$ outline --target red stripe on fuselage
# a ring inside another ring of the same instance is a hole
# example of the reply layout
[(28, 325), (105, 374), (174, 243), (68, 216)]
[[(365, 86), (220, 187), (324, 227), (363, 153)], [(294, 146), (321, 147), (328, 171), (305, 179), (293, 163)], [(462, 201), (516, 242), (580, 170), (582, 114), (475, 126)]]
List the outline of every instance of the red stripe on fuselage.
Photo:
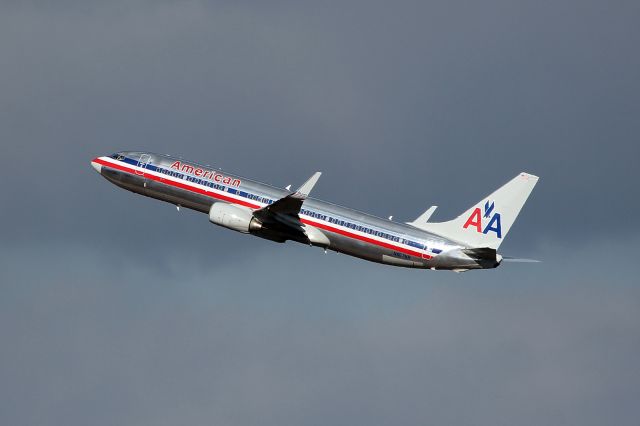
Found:
[[(260, 208), (260, 206), (255, 204), (240, 200), (203, 189), (181, 182), (176, 182), (172, 180), (162, 178), (149, 173), (144, 173), (145, 178), (186, 190), (210, 197), (256, 209)], [(138, 176), (142, 176), (135, 173), (138, 171), (130, 167), (105, 161), (99, 158), (92, 161), (107, 167), (108, 167)]]
[[(321, 223), (306, 219), (300, 218), (301, 222), (305, 224), (317, 227), (321, 229), (354, 239), (410, 255), (428, 260), (432, 258), (430, 255), (401, 247), (350, 232)], [(159, 177), (152, 174), (146, 173), (145, 176), (148, 179), (189, 191), (235, 204), (239, 204), (254, 209), (259, 209), (261, 206), (206, 190), (181, 182), (177, 182)], [(130, 167), (105, 161), (97, 157), (93, 162), (118, 170), (138, 176), (138, 171)]]
[(301, 218), (301, 222), (313, 226), (332, 232), (351, 238), (360, 240), (365, 242), (411, 255), (429, 260), (432, 256), (415, 251), (400, 247), (384, 242), (360, 235), (326, 225), (325, 224)]

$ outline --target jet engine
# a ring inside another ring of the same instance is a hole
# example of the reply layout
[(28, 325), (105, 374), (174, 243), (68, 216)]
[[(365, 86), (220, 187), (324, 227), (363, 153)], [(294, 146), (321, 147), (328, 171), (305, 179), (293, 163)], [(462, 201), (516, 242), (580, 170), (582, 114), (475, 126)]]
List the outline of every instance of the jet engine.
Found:
[(209, 219), (212, 223), (243, 233), (251, 233), (259, 231), (262, 227), (262, 224), (253, 215), (252, 211), (247, 208), (233, 205), (222, 202), (215, 202), (211, 207), (209, 213)]

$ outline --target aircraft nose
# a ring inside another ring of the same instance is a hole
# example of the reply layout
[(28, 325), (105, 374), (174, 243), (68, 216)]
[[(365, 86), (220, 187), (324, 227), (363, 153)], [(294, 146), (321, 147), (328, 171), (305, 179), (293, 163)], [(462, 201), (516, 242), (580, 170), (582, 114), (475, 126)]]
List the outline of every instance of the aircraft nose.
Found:
[(102, 165), (97, 162), (98, 159), (96, 157), (95, 159), (91, 161), (91, 165), (100, 175), (101, 173), (101, 171)]

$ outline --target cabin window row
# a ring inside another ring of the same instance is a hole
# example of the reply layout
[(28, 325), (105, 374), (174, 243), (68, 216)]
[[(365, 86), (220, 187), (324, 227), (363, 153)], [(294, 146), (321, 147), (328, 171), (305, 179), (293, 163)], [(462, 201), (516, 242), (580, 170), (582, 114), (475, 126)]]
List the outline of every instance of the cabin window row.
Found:
[[(325, 215), (305, 209), (301, 209), (299, 213), (321, 220), (330, 222), (330, 223), (375, 236), (395, 242), (407, 245), (420, 249), (426, 249), (426, 246), (420, 243), (398, 237), (385, 232), (376, 230), (340, 219)], [(227, 188), (221, 185), (211, 182), (187, 176), (187, 180), (213, 188), (250, 199), (265, 204), (273, 204), (274, 201), (268, 198), (229, 187)], [(159, 168), (157, 169), (162, 173), (173, 176), (180, 174)]]
[(360, 225), (332, 217), (328, 217), (328, 222), (345, 227), (351, 229), (362, 232), (392, 241), (397, 242), (401, 242), (401, 238), (392, 235), (384, 232), (376, 230)]

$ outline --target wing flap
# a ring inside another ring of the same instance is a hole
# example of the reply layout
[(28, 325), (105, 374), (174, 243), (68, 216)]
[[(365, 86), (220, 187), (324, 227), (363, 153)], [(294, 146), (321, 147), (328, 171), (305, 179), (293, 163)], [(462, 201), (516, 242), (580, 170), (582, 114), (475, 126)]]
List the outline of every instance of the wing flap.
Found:
[(305, 200), (321, 176), (321, 172), (316, 172), (302, 185), (294, 192), (260, 209), (254, 211), (253, 214), (263, 225), (272, 230), (286, 234), (289, 238), (300, 241), (309, 241), (309, 237), (305, 231), (304, 225), (300, 221), (299, 213)]

